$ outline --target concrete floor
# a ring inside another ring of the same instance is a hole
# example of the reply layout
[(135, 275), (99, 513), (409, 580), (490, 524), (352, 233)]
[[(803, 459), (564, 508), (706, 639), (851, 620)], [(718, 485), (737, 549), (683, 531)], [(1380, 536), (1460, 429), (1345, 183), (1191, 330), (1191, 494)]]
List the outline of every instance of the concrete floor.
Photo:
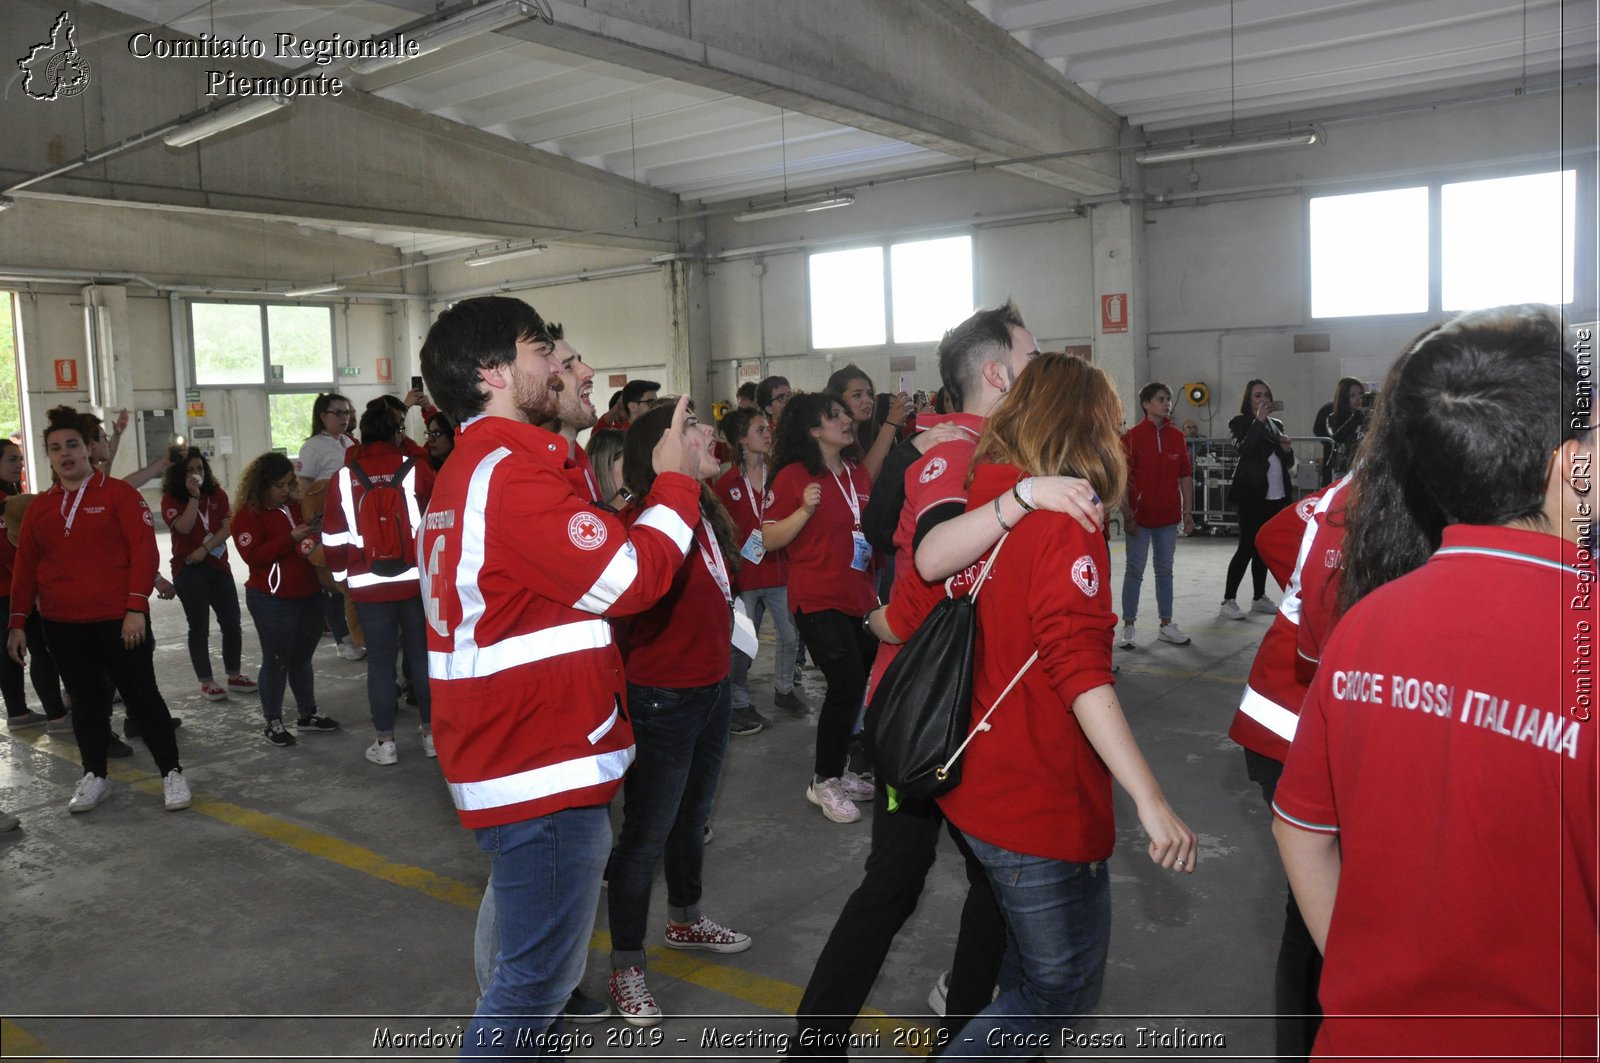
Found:
[[(278, 750), (261, 738), (257, 699), (201, 700), (184, 649), (184, 621), (176, 602), (156, 602), (157, 671), (172, 710), (186, 720), (178, 737), (195, 804), (188, 812), (165, 814), (149, 753), (113, 763), (113, 795), (93, 813), (70, 817), (65, 806), (80, 772), (75, 744), (32, 729), (0, 739), (0, 806), (21, 816), (23, 828), (0, 837), (0, 922), (6, 973), (0, 1033), (5, 1058), (303, 1059), (454, 1056), (453, 1047), (397, 1047), (383, 1036), (457, 1034), (476, 999), (471, 938), (488, 864), (456, 819), (435, 762), (422, 756), (414, 709), (401, 713), (399, 765), (377, 768), (362, 757), (373, 730), (365, 708), (364, 664), (340, 661), (326, 639), (316, 661), (320, 707), (346, 729)], [(1125, 1048), (1061, 1050), (1072, 1059), (1180, 1055), (1220, 1058), (1271, 1053), (1271, 973), (1285, 889), (1261, 799), (1226, 732), (1267, 617), (1232, 623), (1215, 618), (1225, 566), (1236, 540), (1181, 540), (1177, 559), (1177, 620), (1195, 639), (1186, 648), (1155, 642), (1153, 580), (1147, 572), (1139, 648), (1118, 653), (1122, 705), (1172, 803), (1201, 837), (1201, 866), (1192, 878), (1162, 872), (1148, 862), (1131, 805), (1118, 790), (1119, 845), (1112, 864), (1114, 927), (1106, 987), (1096, 1017), (1061, 1024), (1077, 1032), (1123, 1037)], [(803, 798), (816, 722), (778, 718), (771, 730), (732, 740), (705, 870), (707, 914), (754, 936), (754, 948), (731, 958), (651, 948), (650, 987), (669, 1018), (652, 1031), (611, 1023), (576, 1028), (579, 1056), (697, 1059), (774, 1057), (825, 935), (860, 874), (869, 839), (869, 824), (830, 824)], [(930, 985), (948, 963), (965, 882), (948, 838), (921, 905), (895, 946), (861, 1023), (862, 1059), (921, 1055)], [(1139, 1029), (1221, 1036), (1223, 1045), (1140, 1048)], [(608, 942), (602, 903), (585, 987), (603, 996)], [(770, 653), (751, 672), (756, 706), (770, 705)], [(707, 1047), (706, 1033), (756, 1035), (749, 1047)], [(1113, 544), (1113, 591), (1121, 592), (1122, 548)], [(246, 617), (246, 669), (260, 658)], [(664, 887), (657, 885), (653, 923), (664, 926)], [(808, 670), (806, 688), (820, 702), (820, 674)]]

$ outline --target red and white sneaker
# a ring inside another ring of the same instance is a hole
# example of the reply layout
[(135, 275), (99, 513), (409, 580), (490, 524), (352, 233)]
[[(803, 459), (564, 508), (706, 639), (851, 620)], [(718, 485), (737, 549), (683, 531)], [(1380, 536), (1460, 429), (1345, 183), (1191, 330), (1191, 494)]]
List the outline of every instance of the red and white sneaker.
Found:
[(748, 950), (752, 943), (750, 936), (722, 926), (703, 916), (688, 926), (679, 926), (669, 922), (665, 932), (665, 944), (671, 948), (683, 950), (702, 950), (720, 953), (738, 953)]
[(241, 674), (228, 677), (227, 688), (234, 693), (247, 694), (258, 692), (258, 682)]
[(227, 700), (228, 696), (226, 689), (215, 686), (210, 683), (203, 683), (199, 691), (205, 699), (215, 702), (220, 701)]
[(661, 1019), (661, 1012), (646, 985), (643, 969), (637, 965), (612, 970), (609, 983), (609, 994), (621, 1017), (629, 1024), (643, 1027), (657, 1025)]

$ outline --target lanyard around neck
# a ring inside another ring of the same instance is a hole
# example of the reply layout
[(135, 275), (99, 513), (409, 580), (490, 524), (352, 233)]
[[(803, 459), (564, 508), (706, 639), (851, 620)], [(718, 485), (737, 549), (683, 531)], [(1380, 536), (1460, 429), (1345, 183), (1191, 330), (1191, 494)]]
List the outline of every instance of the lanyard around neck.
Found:
[(708, 541), (712, 544), (710, 550), (700, 539), (696, 539), (704, 563), (728, 603), (732, 603), (731, 581), (713, 528), (708, 520), (702, 515), (701, 526)]
[(741, 469), (740, 474), (750, 506), (756, 518), (757, 528), (761, 526), (764, 517), (765, 501), (765, 493), (763, 488), (761, 504), (757, 504), (757, 493), (754, 489), (746, 473)]
[[(861, 512), (859, 498), (853, 480), (851, 463), (844, 462), (845, 476), (842, 480), (838, 475), (828, 470), (851, 512), (854, 521), (853, 530), (859, 530), (861, 526)], [(845, 484), (849, 487), (847, 493)]]
[(61, 503), (61, 511), (65, 519), (64, 536), (70, 536), (75, 518), (82, 500), (93, 474), (86, 477), (74, 494), (74, 499), (69, 513), (66, 507), (65, 493)]

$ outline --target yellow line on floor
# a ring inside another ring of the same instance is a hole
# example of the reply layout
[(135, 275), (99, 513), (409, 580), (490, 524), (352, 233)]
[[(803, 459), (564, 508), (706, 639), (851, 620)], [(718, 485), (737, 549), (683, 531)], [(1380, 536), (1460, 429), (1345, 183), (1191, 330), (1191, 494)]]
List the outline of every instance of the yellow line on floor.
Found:
[[(190, 810), (326, 861), (475, 912), (481, 901), (483, 888), (420, 868), (390, 861), (377, 852), (287, 821), (195, 792)], [(692, 954), (657, 946), (647, 950), (651, 970), (783, 1015), (794, 1015), (804, 991), (801, 987), (743, 969), (703, 960)], [(110, 778), (146, 793), (161, 795), (161, 779), (153, 773), (119, 763), (111, 763)], [(885, 1043), (893, 1043), (891, 1031), (899, 1029), (927, 1030), (920, 1024), (897, 1021), (874, 1009), (865, 1009), (855, 1029), (883, 1031)], [(11, 736), (13, 740), (59, 759), (82, 765), (77, 746), (50, 739), (47, 749), (42, 734), (30, 740)], [(589, 949), (608, 954), (612, 946), (609, 931), (597, 928), (590, 942)], [(926, 1055), (928, 1049), (906, 1049), (909, 1054)], [(914, 1043), (926, 1043), (927, 1037), (916, 1037)]]
[(0, 1059), (21, 1058), (39, 1059), (49, 1063), (66, 1063), (64, 1058), (51, 1055), (50, 1049), (13, 1022), (0, 1017), (0, 1043), (4, 1044), (0, 1051)]

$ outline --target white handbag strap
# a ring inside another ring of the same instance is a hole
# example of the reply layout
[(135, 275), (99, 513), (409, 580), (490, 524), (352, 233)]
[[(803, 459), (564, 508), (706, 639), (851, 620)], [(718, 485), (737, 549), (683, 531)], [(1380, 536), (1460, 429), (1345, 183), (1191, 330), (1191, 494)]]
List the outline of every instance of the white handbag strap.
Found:
[(941, 779), (947, 777), (950, 769), (961, 756), (967, 746), (978, 732), (989, 730), (988, 720), (1001, 703), (1022, 679), (1031, 666), (1038, 658), (1039, 654), (1036, 649), (996, 699), (982, 718), (952, 755), (937, 771), (937, 776)]
[[(1010, 533), (1006, 531), (991, 551), (967, 596), (971, 600), (975, 600), (979, 590), (988, 577), (994, 562)], [(953, 597), (953, 584), (959, 573), (948, 578), (945, 582), (946, 597)]]

